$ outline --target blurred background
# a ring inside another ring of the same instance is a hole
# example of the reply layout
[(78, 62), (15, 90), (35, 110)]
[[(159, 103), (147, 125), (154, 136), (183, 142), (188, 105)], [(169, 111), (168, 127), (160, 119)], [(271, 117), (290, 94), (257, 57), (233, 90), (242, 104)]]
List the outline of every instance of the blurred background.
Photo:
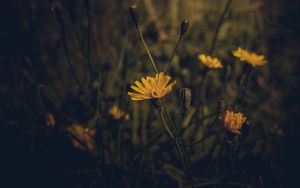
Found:
[[(149, 101), (135, 102), (131, 101), (127, 94), (130, 85), (146, 75), (154, 75), (151, 65), (127, 10), (131, 4), (138, 4), (140, 28), (158, 66), (161, 70), (165, 68), (179, 37), (181, 21), (185, 19), (190, 21), (189, 30), (185, 35), (173, 60), (170, 75), (178, 82), (166, 99), (174, 122), (180, 122), (181, 110), (178, 98), (180, 88), (189, 87), (192, 92), (192, 107), (187, 114), (182, 124), (184, 128), (183, 140), (188, 143), (195, 142), (205, 134), (207, 125), (212, 121), (217, 102), (221, 96), (225, 104), (223, 111), (234, 107), (240, 78), (244, 70), (242, 63), (232, 57), (231, 51), (241, 47), (265, 56), (268, 61), (266, 66), (254, 69), (244, 104), (239, 104), (236, 108), (247, 116), (249, 123), (243, 144), (237, 155), (236, 161), (232, 165), (225, 148), (226, 136), (220, 122), (214, 126), (203, 143), (187, 149), (193, 165), (194, 174), (198, 187), (296, 187), (300, 184), (298, 180), (299, 162), (299, 83), (299, 3), (295, 0), (286, 1), (274, 0), (233, 0), (220, 25), (212, 55), (217, 57), (225, 64), (224, 69), (210, 71), (206, 78), (206, 103), (202, 101), (201, 87), (203, 66), (197, 58), (199, 53), (209, 53), (220, 16), (228, 0), (169, 0), (165, 1), (153, 0), (134, 1), (108, 0), (64, 0), (60, 1), (13, 0), (2, 2), (0, 42), (0, 164), (1, 178), (0, 187), (166, 187), (184, 187), (181, 166), (176, 157), (176, 151), (161, 127), (157, 113)], [(116, 106), (123, 111), (118, 115), (111, 109)]]

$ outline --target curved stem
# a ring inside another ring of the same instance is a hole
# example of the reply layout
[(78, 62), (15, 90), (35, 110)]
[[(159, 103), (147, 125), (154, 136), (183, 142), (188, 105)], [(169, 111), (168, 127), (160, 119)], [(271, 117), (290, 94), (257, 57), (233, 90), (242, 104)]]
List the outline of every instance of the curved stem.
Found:
[(58, 14), (57, 19), (60, 25), (61, 29), (61, 34), (63, 45), (64, 51), (67, 61), (68, 65), (73, 76), (80, 90), (81, 92), (82, 90), (82, 86), (76, 73), (75, 72), (73, 65), (71, 61), (71, 58), (68, 52), (66, 37), (66, 33), (64, 24), (64, 20), (62, 16), (63, 15), (59, 15)]
[(172, 141), (176, 142), (175, 138), (172, 132), (168, 126), (164, 116), (163, 113), (162, 109), (161, 111), (160, 109), (159, 112), (160, 118), (164, 127)]
[(166, 114), (167, 118), (175, 132), (175, 137), (178, 137), (179, 136), (178, 133), (177, 129), (175, 125), (168, 112), (165, 102), (163, 98), (161, 98), (161, 100), (162, 106)]

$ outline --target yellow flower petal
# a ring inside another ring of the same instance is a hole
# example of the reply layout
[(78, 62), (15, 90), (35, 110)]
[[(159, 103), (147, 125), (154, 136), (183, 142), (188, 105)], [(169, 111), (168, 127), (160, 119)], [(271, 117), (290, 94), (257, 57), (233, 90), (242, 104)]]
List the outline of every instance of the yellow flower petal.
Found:
[(212, 56), (208, 56), (204, 54), (200, 54), (199, 53), (198, 58), (206, 67), (214, 69), (220, 68), (224, 67), (223, 66), (219, 59), (211, 57)]
[(135, 85), (130, 86), (135, 92), (128, 92), (128, 95), (131, 96), (131, 99), (134, 100), (157, 99), (160, 98), (168, 94), (176, 83), (176, 81), (174, 81), (170, 84), (168, 86), (168, 84), (171, 79), (172, 78), (166, 75), (162, 72), (161, 72), (152, 77), (148, 76), (145, 78), (141, 78), (141, 82), (137, 81), (135, 81)]
[(240, 59), (240, 61), (243, 61), (253, 66), (253, 67), (260, 66), (261, 66), (267, 63), (267, 62), (264, 55), (258, 55), (254, 53), (250, 52), (239, 47), (239, 48), (235, 50), (232, 52), (234, 56)]

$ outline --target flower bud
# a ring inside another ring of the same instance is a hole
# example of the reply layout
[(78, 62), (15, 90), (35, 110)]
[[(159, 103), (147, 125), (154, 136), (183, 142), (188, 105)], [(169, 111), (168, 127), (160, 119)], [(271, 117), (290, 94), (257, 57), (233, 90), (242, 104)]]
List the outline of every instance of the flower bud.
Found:
[(131, 5), (129, 9), (129, 12), (132, 19), (136, 27), (138, 26), (138, 18), (137, 7), (139, 7), (135, 4), (133, 5)]
[(191, 101), (191, 90), (188, 88), (182, 88), (180, 91), (180, 96), (182, 104), (185, 110), (188, 110), (190, 108), (191, 104), (190, 105)]
[(183, 20), (181, 24), (181, 28), (180, 33), (182, 37), (184, 34), (185, 34), (189, 27), (189, 21), (187, 20)]

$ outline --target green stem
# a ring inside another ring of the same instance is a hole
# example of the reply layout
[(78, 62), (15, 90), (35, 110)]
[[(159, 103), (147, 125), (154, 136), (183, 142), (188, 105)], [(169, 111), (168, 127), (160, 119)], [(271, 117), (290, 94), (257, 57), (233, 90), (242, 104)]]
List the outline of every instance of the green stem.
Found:
[(144, 46), (144, 47), (146, 50), (148, 56), (155, 72), (158, 73), (158, 70), (156, 65), (150, 52), (149, 48), (148, 48), (146, 43), (145, 42), (143, 37), (138, 26), (136, 26), (136, 29)]
[(170, 123), (172, 127), (173, 130), (174, 128), (175, 136), (176, 137), (178, 137), (178, 132), (176, 127), (168, 112), (166, 105), (166, 104), (163, 98), (161, 98), (161, 100), (162, 106), (166, 114), (167, 118)]
[(182, 39), (182, 35), (180, 35), (179, 39), (176, 45), (169, 61), (166, 69), (165, 73), (166, 75), (169, 71), (171, 66), (171, 64), (176, 53), (178, 49), (180, 43)]
[(186, 177), (189, 184), (193, 187), (193, 177), (190, 165), (189, 159), (186, 152), (184, 148), (181, 140), (180, 137), (176, 136), (175, 138), (174, 136), (168, 125), (164, 116), (164, 111), (166, 112), (165, 110), (159, 109), (159, 112), (162, 123), (169, 136), (174, 143), (175, 143), (177, 152), (178, 152), (179, 156), (180, 159), (182, 163), (184, 168), (184, 172)]
[(172, 132), (168, 126), (165, 118), (163, 114), (164, 113), (160, 108), (159, 113), (160, 117), (163, 125), (168, 134), (172, 141), (176, 142), (175, 138)]

